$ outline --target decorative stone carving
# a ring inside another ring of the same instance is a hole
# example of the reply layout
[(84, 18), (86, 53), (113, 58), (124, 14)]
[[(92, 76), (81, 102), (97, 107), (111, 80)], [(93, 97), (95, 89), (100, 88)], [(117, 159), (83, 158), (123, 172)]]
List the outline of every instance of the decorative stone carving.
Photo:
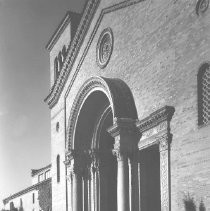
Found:
[(104, 68), (108, 63), (110, 59), (112, 53), (113, 47), (113, 33), (111, 29), (112, 28), (107, 28), (103, 30), (99, 38), (96, 49), (96, 60), (99, 67)]
[[(75, 59), (80, 48), (86, 35), (87, 29), (88, 28), (97, 8), (100, 1), (101, 0), (90, 0), (87, 4), (82, 17), (76, 33), (67, 53), (67, 57), (64, 63), (63, 67), (59, 76), (55, 83), (52, 87), (49, 94), (45, 99), (45, 103), (46, 101), (51, 109), (56, 103), (57, 103), (64, 86), (72, 69)], [(142, 0), (125, 0), (125, 1), (118, 3), (103, 9), (100, 14), (98, 18), (97, 24), (95, 26), (81, 58), (78, 64), (71, 81), (69, 88), (70, 89), (73, 84), (75, 79), (80, 70), (84, 60), (85, 59), (94, 38), (97, 32), (101, 22), (103, 19), (104, 15), (120, 9), (142, 2)]]
[(81, 151), (72, 149), (66, 153), (66, 161), (64, 162), (66, 165), (68, 169), (67, 175), (74, 174), (78, 174), (84, 177), (88, 177), (89, 176), (89, 172), (88, 168), (89, 162), (88, 151), (84, 150), (85, 151)]
[(115, 118), (114, 122), (115, 122), (113, 126), (108, 129), (108, 131), (111, 135), (111, 136), (115, 138), (115, 141), (113, 153), (118, 156), (116, 157), (120, 159), (122, 159), (120, 157), (126, 153), (127, 155), (136, 151), (138, 142), (139, 134), (135, 124), (136, 121), (132, 119), (128, 118)]
[(198, 0), (196, 6), (196, 13), (197, 15), (201, 15), (202, 13), (206, 12), (207, 8), (208, 10), (209, 4), (209, 0)]
[(174, 108), (169, 106), (166, 106), (162, 108), (153, 113), (149, 116), (143, 120), (137, 122), (136, 124), (139, 130), (139, 131), (142, 135), (139, 143), (138, 144), (139, 149), (141, 149), (145, 148), (154, 144), (160, 144), (160, 142), (161, 136), (165, 136), (163, 137), (163, 141), (165, 137), (169, 142), (171, 136), (170, 133), (170, 126), (169, 124), (175, 110)]
[(119, 161), (123, 161), (127, 159), (128, 157), (128, 153), (126, 152), (121, 151), (118, 149), (113, 149), (112, 151), (114, 156), (116, 156), (118, 162)]
[(174, 107), (168, 106), (164, 106), (150, 115), (146, 118), (138, 122), (137, 123), (137, 127), (138, 127), (140, 132), (143, 133), (145, 131), (147, 131), (152, 128), (158, 126), (157, 131), (158, 132), (167, 126), (166, 123), (162, 123), (164, 122), (165, 120), (167, 123), (170, 122), (171, 119), (173, 115), (175, 110)]
[(161, 210), (164, 211), (170, 211), (170, 189), (169, 185), (170, 173), (169, 158), (170, 154), (170, 144), (172, 137), (171, 133), (170, 132), (170, 121), (173, 115), (175, 110), (173, 107), (166, 106), (162, 108), (153, 113), (148, 117), (141, 121), (137, 122), (137, 126), (142, 135), (141, 139), (138, 145), (139, 149), (141, 150), (152, 145), (157, 144), (159, 145), (160, 157), (160, 176), (161, 196)]
[(159, 149), (160, 153), (162, 151), (168, 150), (169, 148), (169, 147), (171, 140), (172, 135), (168, 133), (166, 133), (162, 135), (158, 137), (157, 136), (157, 141), (159, 144)]
[(164, 211), (169, 211), (170, 209), (169, 200), (170, 196), (169, 187), (169, 165), (168, 160), (169, 162), (169, 154), (168, 150), (165, 150), (160, 152), (160, 166), (161, 184), (161, 207), (162, 207)]
[(93, 174), (98, 171), (99, 171), (100, 161), (99, 155), (99, 151), (95, 149), (91, 149), (90, 151), (89, 149), (89, 153), (91, 162), (90, 166), (90, 170)]

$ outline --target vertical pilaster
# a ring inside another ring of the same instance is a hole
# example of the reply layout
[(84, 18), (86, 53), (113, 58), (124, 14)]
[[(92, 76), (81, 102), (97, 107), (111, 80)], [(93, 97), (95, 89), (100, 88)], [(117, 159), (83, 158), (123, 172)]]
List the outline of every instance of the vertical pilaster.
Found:
[(159, 143), (160, 159), (160, 175), (161, 185), (161, 211), (170, 211), (170, 183), (169, 178), (170, 180), (170, 169), (169, 162), (170, 156), (169, 135), (167, 134), (164, 135), (158, 138)]

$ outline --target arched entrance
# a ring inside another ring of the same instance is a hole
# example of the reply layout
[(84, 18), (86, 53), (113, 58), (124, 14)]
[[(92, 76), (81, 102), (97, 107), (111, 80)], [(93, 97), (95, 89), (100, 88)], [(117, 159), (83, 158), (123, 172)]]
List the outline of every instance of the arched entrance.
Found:
[[(75, 211), (110, 211), (123, 210), (128, 211), (129, 207), (129, 182), (128, 155), (131, 151), (137, 149), (137, 140), (135, 126), (135, 122), (137, 118), (137, 114), (132, 94), (128, 86), (121, 79), (110, 79), (98, 77), (94, 77), (86, 81), (79, 91), (76, 97), (71, 112), (67, 132), (67, 149), (66, 160), (68, 171), (70, 174), (69, 194), (71, 195), (70, 200), (70, 210)], [(113, 154), (114, 150), (118, 160)], [(108, 133), (111, 131), (112, 136)], [(108, 131), (111, 126), (112, 129)]]

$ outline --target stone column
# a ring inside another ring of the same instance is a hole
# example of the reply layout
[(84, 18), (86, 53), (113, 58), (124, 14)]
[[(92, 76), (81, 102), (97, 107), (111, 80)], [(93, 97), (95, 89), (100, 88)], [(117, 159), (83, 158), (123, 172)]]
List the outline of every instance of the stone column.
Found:
[(140, 179), (138, 173), (139, 175), (139, 169), (140, 171), (138, 164), (138, 153), (140, 152), (136, 152), (130, 157), (129, 161), (130, 175), (130, 191), (131, 189), (130, 198), (131, 203), (130, 206), (130, 211), (139, 211), (139, 195), (140, 197), (139, 191), (140, 193), (139, 184), (140, 184), (139, 181)]
[(67, 196), (68, 196), (67, 198), (68, 202), (67, 200), (68, 211), (72, 211), (72, 174), (71, 174), (69, 169), (67, 167), (67, 174), (68, 172), (67, 177)]
[(117, 180), (117, 210), (120, 211), (127, 211), (130, 209), (130, 205), (129, 194), (130, 194), (129, 187), (129, 176), (128, 157), (137, 151), (138, 137), (138, 133), (135, 124), (135, 120), (124, 118), (120, 118), (122, 119), (115, 119), (115, 123), (112, 127), (108, 129), (108, 132), (115, 138), (115, 142), (113, 151), (114, 155), (116, 155), (118, 163)]
[(114, 153), (117, 157), (118, 164), (117, 175), (117, 203), (118, 211), (128, 211), (129, 209), (130, 204), (129, 201), (129, 173), (128, 162), (128, 158), (127, 154), (119, 151), (113, 151)]
[(71, 171), (67, 174), (71, 174), (72, 176), (72, 193), (71, 191), (72, 197), (72, 207), (73, 211), (82, 211), (83, 207), (83, 201), (82, 182), (82, 168), (80, 165), (80, 154), (74, 150), (71, 150), (67, 153), (66, 158), (66, 164), (68, 164), (68, 171)]
[(165, 134), (159, 137), (158, 138), (159, 143), (160, 159), (160, 170), (161, 196), (161, 211), (170, 211), (170, 180), (169, 182), (170, 176), (170, 168), (169, 164), (170, 154), (170, 145), (169, 147), (170, 141), (169, 143), (170, 136), (169, 134)]
[(99, 188), (98, 186), (99, 186), (99, 153), (97, 150), (93, 149), (89, 151), (90, 158), (91, 162), (90, 166), (91, 182), (90, 181), (91, 187), (90, 185), (91, 189), (90, 191), (91, 193), (91, 211), (94, 211), (99, 210), (99, 201), (97, 193)]
[(75, 172), (73, 174), (73, 211), (82, 211), (83, 205), (82, 187), (82, 179), (81, 175)]

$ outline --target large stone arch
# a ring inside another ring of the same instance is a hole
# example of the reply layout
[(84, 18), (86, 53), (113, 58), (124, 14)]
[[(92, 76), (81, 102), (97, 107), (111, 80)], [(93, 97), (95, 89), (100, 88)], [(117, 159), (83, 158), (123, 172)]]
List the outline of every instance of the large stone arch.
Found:
[(75, 131), (77, 124), (77, 120), (81, 110), (88, 97), (95, 92), (100, 92), (104, 94), (107, 98), (111, 107), (113, 115), (113, 124), (116, 119), (121, 118), (131, 119), (136, 120), (137, 118), (137, 112), (134, 101), (133, 96), (128, 86), (125, 82), (120, 79), (112, 78), (96, 77), (92, 77), (86, 81), (82, 86), (78, 92), (73, 103), (68, 123), (67, 132), (67, 143), (66, 147), (67, 151), (74, 148), (74, 139)]
[(129, 179), (128, 154), (132, 154), (133, 150), (137, 150), (137, 140), (138, 140), (136, 127), (137, 113), (132, 93), (126, 83), (119, 79), (114, 79), (98, 77), (92, 77), (83, 84), (75, 98), (71, 110), (70, 117), (68, 122), (67, 133), (66, 158), (65, 163), (67, 167), (68, 188), (69, 204), (74, 211), (79, 211), (83, 209), (89, 210), (92, 206), (94, 210), (127, 211), (129, 208)]

